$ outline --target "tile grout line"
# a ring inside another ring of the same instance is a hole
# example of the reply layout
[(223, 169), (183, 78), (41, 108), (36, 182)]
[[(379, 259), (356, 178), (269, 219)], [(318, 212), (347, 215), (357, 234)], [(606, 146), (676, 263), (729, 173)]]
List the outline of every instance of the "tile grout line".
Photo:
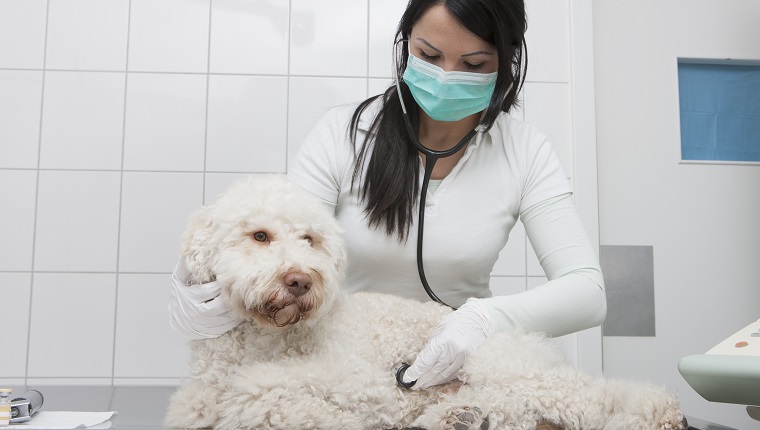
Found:
[(292, 0), (288, 0), (288, 30), (287, 53), (286, 89), (285, 114), (285, 172), (286, 176), (288, 172), (288, 157), (290, 147), (289, 140), (290, 136), (289, 129), (290, 107), (291, 74), (291, 57), (292, 35)]
[(205, 206), (206, 194), (207, 168), (208, 146), (209, 110), (210, 98), (210, 80), (211, 72), (210, 68), (211, 58), (211, 41), (213, 17), (213, 0), (209, 0), (209, 10), (207, 44), (207, 52), (206, 71), (205, 76), (206, 78), (204, 124), (204, 137), (202, 187), (201, 204)]
[(133, 275), (171, 275), (172, 272), (138, 271), (97, 271), (75, 270), (70, 271), (56, 270), (39, 270), (32, 272), (26, 271), (0, 270), (0, 274), (33, 274), (31, 273), (40, 274), (85, 274), (108, 275), (119, 273)]
[[(267, 78), (276, 77), (288, 77), (318, 79), (378, 79), (382, 80), (393, 79), (392, 74), (386, 75), (371, 75), (368, 69), (366, 74), (362, 75), (306, 74), (292, 74), (289, 72), (285, 74), (269, 73), (261, 73), (217, 72), (213, 73), (209, 72), (175, 71), (149, 70), (129, 70), (128, 72), (132, 74), (159, 75), (196, 75), (203, 76), (207, 75), (218, 76), (235, 76)], [(117, 70), (72, 69), (59, 69), (51, 68), (44, 71), (51, 72), (76, 73), (124, 73), (123, 71)], [(559, 85), (571, 85), (570, 81), (526, 80), (526, 84)], [(28, 68), (0, 67), (0, 71), (42, 71), (44, 69)]]
[(122, 218), (124, 191), (124, 168), (125, 158), (126, 136), (127, 107), (128, 99), (129, 65), (129, 55), (131, 24), (132, 0), (128, 1), (126, 53), (124, 77), (124, 96), (122, 118), (122, 140), (119, 188), (119, 205), (117, 217), (116, 265), (115, 272), (115, 285), (113, 327), (112, 358), (111, 369), (111, 385), (114, 384), (116, 366), (116, 362), (118, 323), (118, 305), (120, 274), (120, 250), (121, 244)]
[[(37, 169), (33, 168), (8, 168), (0, 167), (0, 171), (33, 171), (68, 172), (120, 172), (122, 171), (126, 173), (156, 173), (179, 174), (186, 174), (203, 173), (203, 170), (169, 170), (147, 169), (104, 169), (82, 168), (41, 168)], [(249, 173), (251, 171), (233, 170), (226, 171), (218, 170), (206, 170), (205, 173), (216, 174), (230, 174), (237, 175)]]
[[(318, 74), (293, 74), (287, 73), (283, 74), (273, 73), (264, 73), (216, 72), (212, 73), (208, 72), (178, 71), (146, 70), (128, 70), (131, 74), (179, 75), (204, 76), (208, 74), (222, 76), (263, 77), (261, 78), (282, 77), (292, 76), (299, 78), (312, 78), (343, 79), (364, 79), (368, 78), (375, 79), (388, 79), (393, 77), (389, 75), (387, 76), (350, 75)], [(58, 69), (52, 68), (46, 70), (49, 72), (72, 73), (124, 73), (120, 70), (105, 70), (83, 69)], [(0, 71), (42, 71), (42, 69), (28, 68), (18, 68), (0, 67)], [(530, 82), (533, 83), (548, 83), (567, 84), (567, 82)]]
[(370, 73), (370, 48), (371, 28), (370, 30), (371, 22), (371, 0), (367, 0), (367, 30), (366, 51), (367, 49), (365, 69), (366, 73), (365, 94), (365, 99), (370, 97), (370, 81), (369, 77)]
[(40, 197), (40, 176), (41, 154), (43, 131), (44, 108), (46, 75), (45, 69), (46, 67), (47, 47), (49, 16), (50, 1), (47, 0), (45, 8), (45, 40), (43, 49), (42, 82), (40, 101), (40, 111), (36, 176), (35, 192), (34, 223), (32, 238), (31, 270), (29, 296), (29, 308), (27, 330), (26, 361), (24, 375), (24, 384), (27, 385), (29, 377), (29, 367), (31, 351), (31, 339), (33, 308), (33, 304), (35, 277), (37, 224), (39, 211)]

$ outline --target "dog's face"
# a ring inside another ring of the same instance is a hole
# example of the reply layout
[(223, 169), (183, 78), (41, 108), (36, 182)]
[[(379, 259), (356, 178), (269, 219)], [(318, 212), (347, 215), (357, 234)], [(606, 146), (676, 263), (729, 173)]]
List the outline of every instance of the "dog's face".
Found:
[(201, 209), (193, 215), (186, 231), (182, 254), (195, 282), (207, 282), (215, 279), (222, 287), (222, 294), (227, 295), (234, 311), (247, 319), (262, 324), (282, 327), (316, 317), (329, 308), (342, 280), (346, 256), (337, 221), (325, 206), (315, 197), (291, 183), (282, 175), (262, 175), (237, 182), (213, 204)]

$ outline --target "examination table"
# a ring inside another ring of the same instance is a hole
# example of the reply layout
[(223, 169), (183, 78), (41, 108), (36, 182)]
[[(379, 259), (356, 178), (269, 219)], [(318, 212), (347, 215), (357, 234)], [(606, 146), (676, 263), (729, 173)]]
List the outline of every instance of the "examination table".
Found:
[[(169, 399), (177, 387), (171, 386), (35, 386), (23, 387), (13, 386), (13, 394), (20, 394), (29, 389), (39, 390), (45, 398), (41, 411), (84, 411), (88, 412), (109, 411), (115, 411), (119, 413), (112, 420), (112, 429), (128, 430), (158, 430), (165, 429), (162, 423)], [(690, 425), (689, 430), (738, 430), (687, 416)], [(14, 430), (12, 425), (9, 430)]]

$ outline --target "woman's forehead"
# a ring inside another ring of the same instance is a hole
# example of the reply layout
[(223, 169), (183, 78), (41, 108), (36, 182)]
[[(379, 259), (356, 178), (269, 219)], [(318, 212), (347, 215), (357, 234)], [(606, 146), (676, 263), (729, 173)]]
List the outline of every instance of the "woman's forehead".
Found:
[(442, 51), (456, 51), (469, 52), (485, 50), (495, 51), (495, 47), (477, 36), (466, 28), (440, 3), (431, 7), (422, 14), (412, 27), (410, 42), (431, 45), (435, 48)]

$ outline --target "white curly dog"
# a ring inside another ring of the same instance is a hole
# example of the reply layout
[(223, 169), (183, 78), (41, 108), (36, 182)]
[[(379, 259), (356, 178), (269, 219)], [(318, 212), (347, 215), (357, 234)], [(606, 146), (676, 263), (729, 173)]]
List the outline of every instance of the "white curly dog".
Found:
[(394, 372), (402, 362), (412, 362), (438, 323), (451, 309), (432, 302), (424, 303), (383, 294), (340, 292), (346, 258), (339, 225), (321, 202), (280, 175), (262, 175), (238, 181), (213, 204), (194, 213), (186, 232), (182, 253), (195, 282), (219, 281), (234, 310), (248, 320), (219, 338), (192, 342), (191, 376), (172, 397), (165, 421), (169, 427), (233, 429), (466, 429), (684, 429), (683, 417), (675, 397), (653, 385), (593, 377), (566, 363), (560, 350), (541, 336), (514, 332), (495, 334), (469, 358), (454, 382), (424, 390), (409, 390), (397, 387)]

